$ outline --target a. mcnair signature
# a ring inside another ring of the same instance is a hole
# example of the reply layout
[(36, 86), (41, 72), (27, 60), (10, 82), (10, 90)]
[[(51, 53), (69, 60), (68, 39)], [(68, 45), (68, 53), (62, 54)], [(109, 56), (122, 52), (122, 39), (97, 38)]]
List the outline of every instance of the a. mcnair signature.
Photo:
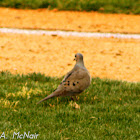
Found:
[[(13, 135), (11, 136), (14, 140), (14, 138), (19, 139), (26, 139), (24, 138), (28, 139), (26, 138), (31, 139), (38, 139), (36, 138), (40, 135), (38, 134), (34, 133), (36, 134), (31, 134), (29, 130), (28, 132), (25, 132), (21, 134), (20, 132), (15, 133), (17, 132), (13, 132)], [(4, 131), (3, 133), (2, 131), (2, 134), (0, 134), (0, 139), (7, 139), (7, 138)]]

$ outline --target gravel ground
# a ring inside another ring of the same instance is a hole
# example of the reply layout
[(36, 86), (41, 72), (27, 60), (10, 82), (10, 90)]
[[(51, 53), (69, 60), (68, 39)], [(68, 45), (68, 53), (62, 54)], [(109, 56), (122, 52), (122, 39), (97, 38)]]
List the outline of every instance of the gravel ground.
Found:
[(140, 15), (135, 15), (115, 14), (105, 14), (94, 12), (86, 12), (66, 11), (58, 11), (56, 10), (50, 11), (46, 9), (30, 10), (24, 10), (20, 9), (20, 10), (8, 8), (0, 8), (0, 27), (17, 28), (35, 29), (56, 30), (74, 31), (93, 32), (104, 32), (119, 33), (123, 33), (140, 34)]
[(14, 73), (23, 73), (25, 74), (35, 72), (39, 72), (44, 73), (49, 76), (55, 76), (59, 77), (64, 75), (72, 68), (75, 63), (73, 60), (75, 53), (79, 52), (83, 53), (86, 67), (88, 68), (90, 72), (93, 77), (107, 78), (121, 80), (131, 81), (135, 82), (136, 81), (140, 81), (140, 40), (134, 39), (129, 39), (107, 38), (98, 38), (92, 37), (88, 38), (84, 37), (63, 37), (59, 36), (39, 35), (18, 34), (8, 33), (0, 33), (0, 71), (4, 70), (8, 70)]
[[(140, 41), (139, 37), (140, 29), (140, 15), (111, 14), (103, 14), (95, 12), (82, 12), (56, 11), (58, 10), (49, 11), (45, 9), (31, 10), (21, 10), (6, 8), (0, 8), (0, 26), (3, 33), (0, 33), (0, 71), (4, 70), (8, 70), (14, 73), (26, 74), (33, 72), (39, 72), (44, 73), (49, 76), (55, 76), (59, 77), (65, 75), (72, 67), (76, 63), (72, 61), (75, 53), (79, 52), (83, 53), (86, 67), (88, 68), (90, 72), (93, 77), (108, 78), (118, 80), (124, 80), (133, 82), (140, 81)], [(33, 29), (33, 30), (25, 30), (24, 29), (25, 34), (22, 34), (23, 30), (12, 30), (6, 28)], [(16, 31), (21, 32), (21, 34), (12, 33)], [(36, 31), (36, 29), (43, 29), (43, 31)], [(9, 33), (5, 33), (4, 34), (4, 30), (9, 31)], [(51, 31), (53, 30), (64, 30), (62, 31)], [(127, 34), (122, 34), (123, 33), (131, 33), (131, 35)], [(95, 32), (93, 33), (85, 33), (83, 32)], [(35, 32), (40, 34), (31, 34)], [(44, 29), (48, 30), (50, 31), (44, 31)], [(71, 31), (69, 32), (62, 32), (64, 31)], [(83, 37), (87, 35), (89, 37)], [(116, 33), (114, 34), (109, 34), (111, 33)], [(122, 33), (120, 34), (115, 34), (117, 33)], [(98, 32), (102, 32), (101, 34)]]

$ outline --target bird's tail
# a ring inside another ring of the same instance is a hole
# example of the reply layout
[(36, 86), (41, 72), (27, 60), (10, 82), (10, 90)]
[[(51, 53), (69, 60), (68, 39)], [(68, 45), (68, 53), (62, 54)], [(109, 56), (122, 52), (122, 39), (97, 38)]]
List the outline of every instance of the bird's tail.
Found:
[(52, 93), (43, 99), (36, 103), (38, 104), (46, 100), (56, 96), (55, 92)]

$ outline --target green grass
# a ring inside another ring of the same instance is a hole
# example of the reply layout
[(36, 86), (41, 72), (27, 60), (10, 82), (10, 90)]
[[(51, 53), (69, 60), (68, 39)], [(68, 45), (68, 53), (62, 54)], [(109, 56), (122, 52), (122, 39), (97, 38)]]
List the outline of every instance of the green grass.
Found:
[(140, 0), (0, 0), (0, 6), (3, 7), (21, 8), (33, 9), (42, 8), (47, 8), (52, 9), (56, 8), (60, 10), (68, 10), (85, 11), (96, 11), (108, 13), (118, 13), (135, 14), (140, 14)]
[(90, 140), (94, 139), (101, 140), (113, 140), (132, 139), (134, 140), (139, 138), (140, 130), (139, 132), (140, 112), (140, 97), (140, 83), (132, 83), (117, 81), (106, 80), (102, 80), (98, 78), (93, 78), (90, 87), (81, 94), (80, 93), (79, 100), (75, 102), (80, 106), (80, 109), (76, 108), (73, 101), (71, 101), (69, 97), (65, 97), (53, 98), (46, 101), (41, 104), (37, 105), (36, 104), (39, 100), (43, 98), (52, 92), (58, 85), (62, 79), (46, 77), (42, 74), (38, 73), (34, 73), (26, 75), (13, 75), (8, 72), (1, 72), (0, 75), (0, 137), (3, 131), (8, 139), (12, 139), (14, 132), (22, 134), (26, 132), (30, 131), (30, 134), (39, 134), (38, 139), (43, 140), (58, 140), (62, 139), (81, 140)]

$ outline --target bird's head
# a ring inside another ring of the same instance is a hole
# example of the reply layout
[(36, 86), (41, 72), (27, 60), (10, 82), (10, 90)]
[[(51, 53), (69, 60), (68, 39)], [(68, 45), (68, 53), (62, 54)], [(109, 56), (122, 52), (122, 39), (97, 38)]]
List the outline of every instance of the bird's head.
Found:
[(75, 53), (75, 57), (74, 60), (77, 62), (83, 62), (83, 55), (81, 53), (77, 53), (76, 55)]

